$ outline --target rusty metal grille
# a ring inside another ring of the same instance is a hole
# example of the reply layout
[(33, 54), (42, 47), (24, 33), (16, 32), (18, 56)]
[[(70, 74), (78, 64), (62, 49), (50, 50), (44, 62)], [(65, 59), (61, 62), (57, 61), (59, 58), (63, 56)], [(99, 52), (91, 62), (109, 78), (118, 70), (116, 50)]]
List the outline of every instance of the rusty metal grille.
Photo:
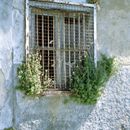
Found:
[(32, 29), (31, 35), (32, 33), (31, 40), (31, 47), (38, 49), (42, 57), (42, 61), (41, 62), (43, 69), (43, 73), (48, 72), (48, 76), (53, 80), (54, 80), (54, 88), (62, 89), (64, 90), (69, 88), (70, 87), (70, 83), (71, 75), (76, 64), (77, 63), (82, 60), (82, 58), (85, 54), (86, 52), (93, 57), (94, 34), (93, 9), (93, 8), (87, 12), (81, 12), (55, 11), (40, 9), (36, 9), (32, 8), (31, 13), (32, 11), (31, 20), (31, 31)]
[(48, 77), (54, 80), (55, 74), (54, 76), (55, 72), (54, 74), (55, 67), (54, 69), (55, 65), (54, 66), (55, 62), (55, 56), (54, 39), (54, 18), (53, 16), (37, 15), (36, 13), (35, 18), (35, 44), (37, 45), (35, 45), (39, 51), (42, 58), (41, 61), (43, 73), (45, 74), (45, 72), (47, 73)]

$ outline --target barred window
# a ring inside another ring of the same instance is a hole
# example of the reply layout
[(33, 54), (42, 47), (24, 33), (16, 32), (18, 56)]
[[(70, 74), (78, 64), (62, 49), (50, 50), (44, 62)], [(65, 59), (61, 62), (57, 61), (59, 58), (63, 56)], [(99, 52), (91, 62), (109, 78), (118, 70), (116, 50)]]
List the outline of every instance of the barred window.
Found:
[(64, 90), (69, 89), (70, 85), (70, 83), (71, 75), (75, 66), (77, 62), (79, 62), (86, 53), (87, 51), (93, 58), (94, 56), (94, 8), (92, 7), (86, 6), (84, 7), (69, 5), (66, 8), (64, 4), (57, 5), (59, 4), (57, 3), (49, 2), (49, 4), (45, 4), (48, 2), (42, 2), (38, 4), (32, 2), (32, 4), (30, 8), (31, 15), (30, 24), (31, 35), (30, 40), (30, 48), (34, 48), (38, 50), (41, 55), (42, 59), (41, 63), (43, 68), (42, 70), (43, 74), (44, 74), (46, 70), (48, 75), (54, 82), (54, 88), (59, 88), (57, 89)]

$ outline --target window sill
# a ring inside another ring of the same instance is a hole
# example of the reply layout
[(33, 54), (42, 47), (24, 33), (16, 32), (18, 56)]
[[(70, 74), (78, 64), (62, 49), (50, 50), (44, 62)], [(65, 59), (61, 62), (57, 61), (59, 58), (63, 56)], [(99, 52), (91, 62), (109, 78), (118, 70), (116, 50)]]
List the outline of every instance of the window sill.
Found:
[(63, 91), (56, 89), (50, 89), (46, 91), (45, 91), (43, 95), (46, 96), (70, 96), (71, 92), (70, 94), (70, 91)]

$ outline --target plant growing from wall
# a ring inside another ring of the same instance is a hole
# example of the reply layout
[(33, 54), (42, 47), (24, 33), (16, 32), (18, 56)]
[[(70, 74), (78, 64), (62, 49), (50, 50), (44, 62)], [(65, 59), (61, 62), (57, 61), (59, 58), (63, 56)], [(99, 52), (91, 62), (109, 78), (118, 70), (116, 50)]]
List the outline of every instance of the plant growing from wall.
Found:
[(95, 4), (99, 4), (99, 1), (101, 0), (88, 0), (88, 3)]
[(10, 128), (6, 128), (3, 130), (16, 130), (12, 127), (8, 127)]
[(86, 56), (82, 62), (76, 67), (72, 75), (71, 84), (71, 89), (72, 97), (77, 101), (81, 103), (91, 104), (95, 104), (100, 96), (104, 86), (104, 84), (109, 78), (113, 73), (114, 72), (113, 65), (114, 67), (113, 61), (114, 63), (114, 58), (109, 58), (102, 54), (100, 59), (97, 64), (97, 66), (96, 68), (92, 58), (88, 56)]
[(36, 53), (31, 53), (31, 55), (30, 53), (26, 59), (26, 62), (23, 62), (19, 67), (17, 72), (18, 78), (18, 82), (19, 80), (17, 88), (23, 91), (27, 95), (35, 96), (40, 95), (42, 95), (45, 90), (47, 90), (47, 88), (53, 84), (51, 79), (48, 78), (47, 73), (44, 75), (43, 76), (41, 72), (42, 68), (42, 67), (40, 63), (40, 57), (38, 53), (34, 54)]

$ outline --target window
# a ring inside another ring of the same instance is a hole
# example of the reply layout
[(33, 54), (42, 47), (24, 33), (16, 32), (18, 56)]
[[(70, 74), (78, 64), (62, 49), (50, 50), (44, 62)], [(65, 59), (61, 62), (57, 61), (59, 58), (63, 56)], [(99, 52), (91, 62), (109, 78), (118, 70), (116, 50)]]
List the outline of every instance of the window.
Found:
[(94, 8), (85, 6), (86, 7), (69, 5), (67, 7), (63, 7), (66, 5), (50, 2), (46, 4), (48, 2), (42, 2), (37, 4), (32, 2), (32, 5), (30, 9), (31, 14), (30, 25), (31, 35), (30, 44), (30, 48), (34, 48), (38, 50), (42, 57), (42, 61), (41, 62), (43, 69), (43, 74), (44, 74), (46, 70), (48, 75), (53, 81), (54, 79), (54, 88), (57, 88), (61, 90), (65, 90), (69, 88), (70, 87), (70, 83), (71, 75), (76, 64), (77, 63), (82, 59), (87, 51), (90, 55), (94, 57)]

